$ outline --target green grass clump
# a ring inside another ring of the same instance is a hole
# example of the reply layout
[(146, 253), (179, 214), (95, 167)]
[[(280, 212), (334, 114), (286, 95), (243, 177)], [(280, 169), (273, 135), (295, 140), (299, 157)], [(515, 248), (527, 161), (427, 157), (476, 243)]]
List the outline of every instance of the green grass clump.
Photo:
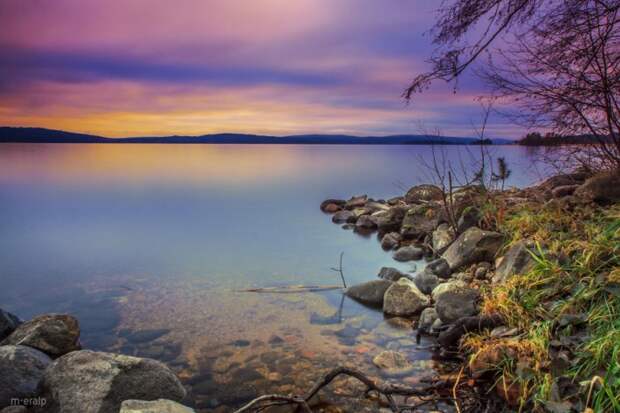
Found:
[(494, 372), (498, 383), (512, 383), (518, 386), (518, 406), (520, 410), (544, 411), (550, 403), (557, 403), (557, 385), (568, 381), (579, 390), (569, 399), (574, 406), (605, 412), (620, 411), (620, 206), (606, 207), (579, 206), (568, 210), (557, 204), (551, 203), (545, 205), (516, 207), (506, 213), (496, 229), (506, 234), (510, 244), (522, 240), (532, 241), (536, 246), (531, 252), (536, 264), (528, 273), (514, 276), (501, 286), (495, 286), (486, 292), (482, 312), (502, 314), (510, 327), (519, 327), (520, 335), (517, 339), (493, 339), (483, 334), (468, 336), (463, 344), (471, 353), (472, 364), (492, 346), (512, 347), (512, 351), (506, 353), (511, 360), (495, 364)]

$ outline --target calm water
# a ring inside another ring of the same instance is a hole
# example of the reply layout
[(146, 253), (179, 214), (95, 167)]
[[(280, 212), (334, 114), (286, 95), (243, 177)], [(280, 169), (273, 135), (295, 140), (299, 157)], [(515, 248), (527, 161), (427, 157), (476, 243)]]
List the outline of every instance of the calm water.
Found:
[[(384, 348), (407, 350), (421, 375), (435, 372), (431, 355), (411, 341), (411, 328), (348, 300), (342, 300), (339, 290), (320, 294), (257, 294), (236, 292), (239, 288), (301, 284), (338, 284), (339, 278), (329, 268), (337, 263), (339, 252), (344, 251), (344, 269), (349, 284), (375, 278), (379, 267), (389, 265), (413, 271), (412, 264), (398, 264), (378, 246), (376, 237), (360, 237), (335, 225), (317, 208), (323, 199), (366, 193), (377, 199), (403, 194), (402, 188), (428, 181), (429, 175), (420, 158), (430, 159), (431, 148), (420, 146), (388, 146), (144, 145), (2, 144), (0, 150), (0, 306), (25, 318), (44, 312), (70, 312), (80, 318), (84, 347), (155, 357), (171, 365), (191, 390), (188, 402), (205, 411), (219, 407), (222, 412), (264, 391), (300, 392), (324, 370), (336, 363), (348, 363), (376, 374), (370, 359)], [(541, 175), (522, 147), (496, 147), (493, 154), (505, 157), (514, 173), (507, 184), (521, 186), (539, 180)], [(464, 148), (444, 147), (451, 161), (456, 162)], [(343, 397), (338, 392), (325, 397)]]

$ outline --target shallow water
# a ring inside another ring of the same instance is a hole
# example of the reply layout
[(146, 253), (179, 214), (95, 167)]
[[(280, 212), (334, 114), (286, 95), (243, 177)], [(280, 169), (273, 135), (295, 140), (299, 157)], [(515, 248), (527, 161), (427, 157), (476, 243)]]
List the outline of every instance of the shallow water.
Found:
[[(415, 264), (398, 264), (380, 248), (375, 236), (361, 237), (334, 224), (317, 207), (323, 199), (365, 193), (377, 199), (403, 194), (403, 188), (429, 181), (429, 172), (420, 159), (430, 160), (431, 148), (422, 146), (357, 146), (6, 144), (0, 145), (0, 306), (25, 318), (44, 312), (70, 312), (81, 320), (83, 347), (154, 357), (171, 365), (191, 391), (187, 402), (204, 411), (227, 411), (264, 392), (303, 393), (322, 373), (337, 364), (347, 364), (380, 376), (370, 359), (384, 348), (405, 350), (419, 371), (403, 380), (413, 382), (438, 372), (424, 341), (417, 346), (410, 324), (402, 320), (385, 320), (380, 312), (342, 298), (340, 291), (300, 294), (264, 294), (237, 292), (240, 288), (309, 284), (339, 284), (339, 276), (330, 270), (343, 250), (345, 275), (350, 284), (373, 279), (382, 265), (414, 270)], [(513, 172), (508, 185), (524, 186), (540, 179), (541, 173), (522, 147), (494, 147), (495, 156), (505, 156)], [(342, 383), (326, 393), (325, 398), (352, 407), (360, 389), (352, 383)], [(452, 163), (469, 156), (463, 147), (442, 147)]]

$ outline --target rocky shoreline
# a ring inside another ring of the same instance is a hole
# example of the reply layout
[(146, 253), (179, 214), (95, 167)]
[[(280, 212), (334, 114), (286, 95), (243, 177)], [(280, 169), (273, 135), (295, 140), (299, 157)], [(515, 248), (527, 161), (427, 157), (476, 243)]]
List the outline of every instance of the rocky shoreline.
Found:
[[(525, 205), (541, 208), (551, 205), (569, 211), (589, 205), (612, 205), (620, 201), (620, 179), (617, 173), (594, 175), (579, 171), (569, 174), (553, 176), (540, 184), (529, 188), (491, 191), (478, 186), (470, 186), (457, 189), (451, 194), (445, 194), (439, 187), (431, 185), (414, 186), (405, 195), (386, 200), (374, 200), (365, 195), (354, 196), (349, 199), (327, 199), (320, 206), (322, 212), (332, 215), (332, 221), (346, 229), (366, 235), (376, 233), (380, 246), (387, 251), (392, 251), (393, 260), (401, 262), (425, 262), (421, 271), (406, 273), (390, 267), (380, 268), (378, 279), (352, 286), (345, 291), (348, 296), (364, 304), (381, 308), (386, 317), (408, 317), (414, 320), (412, 334), (435, 336), (441, 353), (455, 355), (464, 361), (462, 371), (471, 378), (482, 379), (489, 370), (489, 360), (498, 363), (505, 354), (496, 353), (488, 355), (486, 362), (475, 362), (458, 344), (466, 334), (483, 334), (490, 340), (516, 340), (523, 332), (511, 327), (504, 316), (483, 310), (483, 297), (500, 286), (504, 287), (512, 278), (529, 272), (536, 264), (534, 240), (522, 239), (512, 243), (513, 235), (499, 232), (492, 221), (495, 217), (483, 209), (499, 205), (506, 211)], [(483, 385), (485, 395), (496, 386), (496, 395), (508, 406), (515, 406), (518, 394), (493, 382), (497, 377), (486, 376), (492, 379)], [(407, 354), (396, 353), (388, 356), (405, 364)]]

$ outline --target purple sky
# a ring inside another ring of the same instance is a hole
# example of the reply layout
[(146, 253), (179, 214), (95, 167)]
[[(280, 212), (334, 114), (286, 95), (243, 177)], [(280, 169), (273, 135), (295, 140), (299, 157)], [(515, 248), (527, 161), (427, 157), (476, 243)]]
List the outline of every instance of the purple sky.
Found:
[[(400, 96), (410, 79), (425, 67), (432, 46), (426, 33), (433, 23), (438, 0), (208, 0), (116, 0), (96, 1), (74, 0), (2, 0), (0, 7), (0, 125), (38, 126), (114, 136), (241, 132), (270, 134), (341, 133), (364, 135), (415, 133), (438, 128), (446, 135), (473, 136), (472, 123), (478, 123), (482, 115), (476, 97), (485, 91), (480, 82), (470, 74), (461, 79), (456, 95), (450, 86), (438, 84), (407, 106)], [(523, 132), (496, 115), (491, 119), (490, 134), (494, 137), (519, 137)]]

